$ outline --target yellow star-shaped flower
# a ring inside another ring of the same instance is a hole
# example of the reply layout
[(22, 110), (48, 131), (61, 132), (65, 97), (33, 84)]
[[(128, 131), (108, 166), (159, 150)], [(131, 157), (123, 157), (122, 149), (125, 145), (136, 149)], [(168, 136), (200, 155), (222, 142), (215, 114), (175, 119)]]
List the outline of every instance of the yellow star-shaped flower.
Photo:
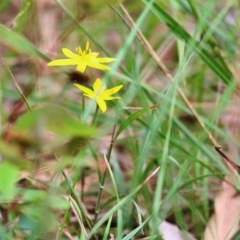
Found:
[(109, 57), (101, 58), (97, 58), (99, 54), (98, 52), (92, 52), (90, 48), (89, 47), (89, 42), (86, 43), (86, 49), (83, 51), (80, 46), (76, 48), (77, 54), (74, 53), (70, 50), (66, 48), (63, 48), (62, 51), (69, 59), (63, 59), (53, 60), (46, 65), (51, 66), (62, 66), (73, 65), (77, 65), (77, 70), (83, 73), (86, 69), (87, 66), (98, 69), (103, 70), (108, 70), (111, 68), (108, 66), (101, 63), (106, 63), (115, 61), (117, 59), (113, 58), (107, 58)]
[(112, 97), (111, 95), (118, 92), (123, 86), (124, 85), (120, 85), (116, 87), (112, 88), (106, 90), (106, 86), (103, 84), (102, 83), (101, 79), (97, 78), (93, 85), (93, 90), (79, 84), (73, 84), (77, 87), (84, 93), (84, 95), (92, 99), (95, 99), (102, 112), (105, 112), (107, 108), (105, 101), (110, 100), (116, 99), (120, 99), (120, 97)]

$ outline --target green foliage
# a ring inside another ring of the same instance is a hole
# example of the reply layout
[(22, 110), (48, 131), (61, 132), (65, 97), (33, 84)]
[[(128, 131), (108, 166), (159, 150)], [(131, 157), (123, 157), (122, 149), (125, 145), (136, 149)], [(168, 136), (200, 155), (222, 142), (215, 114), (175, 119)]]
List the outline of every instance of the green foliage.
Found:
[[(120, 5), (114, 0), (106, 1), (55, 1), (41, 5), (41, 1), (24, 1), (17, 7), (7, 0), (0, 1), (0, 31), (2, 70), (0, 74), (1, 81), (0, 98), (1, 105), (0, 178), (0, 239), (65, 239), (70, 236), (75, 239), (110, 239), (112, 233), (115, 239), (160, 239), (159, 226), (163, 220), (172, 222), (185, 232), (190, 232), (198, 239), (202, 238), (213, 208), (212, 192), (219, 189), (219, 182), (228, 174), (228, 169), (216, 151), (212, 138), (225, 149), (239, 149), (239, 133), (232, 134), (231, 104), (239, 90), (235, 85), (235, 70), (239, 56), (236, 36), (238, 29), (235, 9), (240, 7), (232, 1), (161, 1), (155, 0), (127, 1)], [(109, 65), (112, 69), (103, 73), (89, 67), (84, 74), (91, 80), (84, 82), (88, 88), (99, 76), (109, 89), (119, 85), (123, 85), (116, 101), (107, 101), (107, 111), (103, 113), (95, 107), (96, 101), (88, 101), (68, 80), (66, 73), (76, 69), (72, 65), (55, 68), (47, 67), (47, 61), (58, 59), (61, 48), (85, 47), (88, 40), (93, 52), (99, 52), (101, 57), (113, 57), (118, 59)], [(10, 19), (4, 19), (2, 13), (9, 15)], [(233, 160), (239, 161), (237, 154)], [(236, 180), (236, 190), (240, 183)], [(233, 239), (238, 239), (238, 232)], [(229, 112), (224, 110), (229, 106)]]
[(61, 107), (56, 105), (47, 105), (35, 110), (27, 112), (17, 119), (16, 125), (15, 125), (17, 129), (22, 130), (28, 132), (33, 132), (37, 129), (46, 131), (50, 131), (57, 134), (61, 136), (66, 136), (70, 137), (77, 136), (91, 136), (96, 134), (96, 130), (92, 127), (82, 122), (78, 119), (72, 116), (65, 110)]
[(16, 195), (16, 184), (19, 177), (19, 172), (17, 168), (10, 164), (6, 162), (5, 162), (0, 165), (0, 201), (9, 201), (13, 200), (15, 195)]
[(0, 25), (0, 37), (2, 41), (10, 47), (17, 51), (21, 53), (25, 53), (30, 55), (31, 56), (37, 57), (41, 58), (46, 61), (47, 61), (51, 60), (37, 48), (33, 45), (26, 39), (18, 33), (17, 34), (12, 31), (1, 24)]
[[(204, 41), (199, 42), (197, 41), (188, 33), (165, 11), (158, 5), (154, 3), (152, 11), (154, 12), (159, 19), (164, 21), (171, 30), (174, 33), (181, 39), (185, 40), (188, 47), (199, 55), (206, 64), (227, 84), (232, 81), (232, 75), (229, 69), (224, 65), (223, 65), (214, 59), (204, 47)], [(150, 2), (144, 0), (145, 3)]]

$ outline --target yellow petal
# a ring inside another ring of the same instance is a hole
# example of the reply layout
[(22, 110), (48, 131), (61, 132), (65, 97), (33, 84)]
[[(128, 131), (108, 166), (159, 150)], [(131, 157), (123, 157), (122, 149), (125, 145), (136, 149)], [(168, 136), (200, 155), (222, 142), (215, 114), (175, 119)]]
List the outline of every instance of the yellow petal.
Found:
[(89, 53), (89, 56), (91, 60), (97, 58), (97, 56), (100, 54), (97, 52), (93, 52)]
[(97, 78), (94, 83), (93, 86), (93, 90), (96, 94), (98, 92), (100, 87), (102, 83), (101, 79)]
[(121, 97), (117, 97), (105, 96), (100, 96), (100, 99), (101, 97), (104, 101), (117, 99), (121, 99)]
[(92, 98), (94, 98), (95, 95), (93, 91), (90, 89), (86, 87), (79, 84), (73, 84), (83, 92), (85, 93), (87, 97)]
[(86, 44), (86, 50), (90, 49), (89, 48), (89, 41), (87, 41)]
[(102, 112), (105, 112), (107, 108), (106, 104), (104, 100), (100, 98), (97, 98), (97, 103), (100, 108)]
[(50, 66), (62, 66), (73, 65), (77, 65), (79, 61), (80, 60), (74, 59), (57, 59), (59, 60), (54, 60), (48, 63), (47, 65)]
[(105, 57), (107, 58), (97, 58), (94, 60), (92, 61), (95, 61), (99, 63), (103, 63), (112, 62), (116, 60), (116, 58), (109, 58)]
[(76, 59), (80, 57), (79, 55), (74, 53), (70, 50), (66, 48), (63, 48), (62, 51), (66, 57), (67, 55), (68, 58), (75, 59)]
[(119, 86), (112, 88), (109, 89), (104, 91), (103, 93), (102, 91), (101, 98), (102, 96), (105, 100), (105, 98), (111, 96), (113, 94), (118, 92), (123, 86), (124, 85), (119, 85)]
[(78, 60), (78, 63), (77, 70), (83, 73), (86, 69), (87, 65), (86, 66), (86, 62), (79, 62)]
[(111, 68), (109, 66), (101, 64), (96, 62), (88, 61), (87, 64), (88, 66), (94, 68), (102, 70), (108, 70)]

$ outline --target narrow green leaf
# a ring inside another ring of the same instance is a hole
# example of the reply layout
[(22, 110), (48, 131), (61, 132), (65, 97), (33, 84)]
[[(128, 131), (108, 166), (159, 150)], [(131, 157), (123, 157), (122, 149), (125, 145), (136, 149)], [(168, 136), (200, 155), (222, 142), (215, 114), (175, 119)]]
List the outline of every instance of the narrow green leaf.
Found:
[(133, 238), (143, 227), (150, 219), (152, 217), (150, 216), (136, 228), (124, 237), (122, 240), (128, 240)]
[[(130, 201), (131, 201), (132, 197), (142, 188), (151, 177), (157, 173), (160, 167), (159, 167), (143, 182), (139, 185), (125, 197), (123, 198), (114, 206), (96, 223), (90, 232), (87, 239), (91, 239), (91, 238), (95, 233), (102, 225), (102, 224), (108, 220), (110, 216), (111, 216), (119, 209), (123, 206)], [(150, 215), (149, 219), (145, 220), (148, 221), (151, 217)], [(145, 225), (145, 222), (144, 223)]]
[[(152, 10), (155, 15), (161, 20), (165, 22), (174, 34), (179, 38), (185, 40), (188, 45), (191, 46), (194, 51), (198, 54), (208, 67), (209, 67), (227, 84), (230, 82), (233, 77), (231, 72), (224, 66), (210, 55), (201, 43), (196, 40), (177, 23), (170, 15), (159, 6), (155, 3), (154, 3), (152, 7)], [(149, 0), (141, 0), (146, 4), (148, 4)]]
[(5, 27), (4, 25), (0, 24), (0, 40), (4, 42), (5, 44), (19, 52), (24, 53), (30, 54), (30, 55), (39, 57), (46, 61), (50, 61), (50, 60), (45, 54), (40, 51), (25, 38), (18, 33), (16, 33)]
[(49, 104), (48, 106), (44, 106), (38, 109), (36, 109), (31, 112), (27, 112), (18, 118), (16, 122), (15, 127), (20, 130), (24, 130), (27, 132), (33, 132), (37, 129), (43, 129), (41, 130), (51, 131), (57, 134), (60, 134), (66, 136), (90, 136), (96, 133), (96, 129), (95, 128), (84, 123), (70, 115), (65, 109), (59, 106)]
[(19, 173), (18, 169), (14, 166), (6, 162), (3, 162), (0, 166), (0, 186), (1, 200), (8, 201), (12, 200), (14, 197), (16, 193), (16, 183), (18, 179), (19, 175)]
[(104, 233), (103, 240), (107, 240), (107, 238), (109, 234), (110, 229), (112, 221), (112, 216), (110, 216), (106, 227)]
[(212, 173), (199, 176), (193, 179), (187, 181), (180, 186), (179, 187), (177, 191), (181, 191), (180, 190), (185, 188), (187, 186), (193, 184), (191, 183), (195, 183), (195, 182), (204, 178), (206, 178), (214, 176), (218, 177), (223, 178), (225, 174), (220, 172), (220, 173), (215, 172), (217, 173)]
[(118, 130), (115, 136), (115, 139), (117, 139), (117, 138), (124, 129), (128, 127), (131, 123), (145, 112), (150, 109), (148, 108), (144, 109), (143, 109), (136, 112), (131, 115), (124, 121), (123, 121)]

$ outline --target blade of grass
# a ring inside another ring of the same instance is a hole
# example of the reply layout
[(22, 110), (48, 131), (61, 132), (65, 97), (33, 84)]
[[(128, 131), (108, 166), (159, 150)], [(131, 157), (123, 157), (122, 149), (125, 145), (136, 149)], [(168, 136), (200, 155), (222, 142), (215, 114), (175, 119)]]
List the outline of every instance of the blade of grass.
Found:
[[(159, 57), (153, 49), (147, 40), (138, 28), (138, 32), (137, 33), (140, 40), (143, 44), (147, 50), (159, 67), (170, 81), (172, 84), (173, 82), (173, 78), (169, 70), (163, 63)], [(183, 100), (186, 104), (187, 106), (195, 117), (208, 136), (210, 140), (213, 144), (214, 146), (218, 146), (218, 144), (217, 142), (211, 133), (206, 127), (204, 123), (201, 119), (198, 114), (189, 101), (180, 87), (178, 85), (178, 91)], [(121, 7), (131, 23), (132, 26), (136, 27), (136, 26), (130, 15), (128, 13), (122, 4), (120, 4)]]
[(91, 238), (95, 233), (102, 225), (104, 222), (108, 220), (110, 216), (111, 216), (120, 208), (130, 201), (131, 201), (132, 197), (147, 183), (152, 176), (153, 176), (159, 171), (160, 167), (159, 167), (156, 169), (140, 184), (128, 195), (119, 201), (119, 203), (117, 204), (108, 211), (94, 226), (91, 230), (89, 234), (87, 239), (91, 239)]
[[(231, 72), (224, 66), (213, 58), (207, 51), (201, 43), (196, 40), (177, 23), (170, 15), (159, 6), (155, 3), (154, 3), (152, 7), (152, 11), (158, 18), (166, 23), (173, 33), (175, 33), (177, 37), (178, 37), (186, 41), (189, 46), (200, 56), (207, 66), (208, 66), (222, 79), (224, 83), (228, 84), (232, 81), (233, 77)], [(149, 0), (141, 0), (146, 4), (148, 4)]]
[[(116, 182), (114, 176), (113, 172), (112, 171), (110, 166), (109, 161), (104, 154), (104, 159), (107, 166), (107, 168), (110, 174), (111, 179), (113, 184), (114, 190), (116, 195), (117, 203), (119, 203), (119, 196)], [(122, 211), (123, 210), (119, 209), (117, 211), (117, 235), (116, 239), (120, 239), (122, 234), (123, 226), (122, 215)]]
[[(176, 77), (176, 84), (173, 84), (168, 93), (172, 100), (171, 104), (165, 104), (166, 109), (168, 106), (169, 110), (169, 114), (167, 124), (167, 130), (166, 137), (163, 148), (162, 155), (159, 160), (159, 164), (161, 164), (161, 170), (160, 170), (158, 175), (156, 188), (153, 202), (152, 213), (152, 220), (154, 224), (152, 225), (151, 232), (151, 236), (153, 236), (158, 233), (158, 226), (159, 225), (155, 224), (158, 220), (159, 213), (160, 209), (160, 205), (159, 203), (161, 202), (163, 186), (166, 172), (167, 162), (167, 157), (169, 153), (170, 142), (172, 131), (173, 121), (173, 117), (175, 106), (177, 90), (178, 82), (178, 77)], [(178, 75), (177, 73), (177, 76), (181, 75), (180, 74), (180, 70)]]
[(141, 223), (138, 227), (125, 236), (122, 240), (128, 240), (133, 238), (136, 234), (136, 233), (140, 231), (146, 223), (150, 220), (151, 216), (149, 216), (145, 221)]
[(103, 239), (103, 240), (107, 240), (107, 238), (109, 234), (110, 229), (112, 220), (112, 216), (110, 216), (106, 227), (104, 232)]
[(195, 146), (201, 150), (208, 158), (218, 164), (222, 169), (224, 171), (225, 168), (223, 164), (221, 164), (218, 160), (217, 162), (216, 156), (213, 155), (200, 140), (197, 139), (189, 130), (179, 119), (175, 118), (173, 118), (173, 121), (174, 123), (185, 136), (187, 136), (187, 138), (193, 142)]
[(218, 173), (214, 172), (216, 173), (205, 174), (192, 179), (184, 183), (179, 187), (177, 191), (178, 191), (184, 188), (189, 185), (190, 185), (195, 182), (202, 179), (213, 176), (215, 176), (219, 177), (223, 179), (225, 174), (220, 172), (221, 173)]
[[(100, 187), (97, 199), (97, 201), (95, 209), (95, 214), (93, 223), (95, 226), (95, 224), (97, 220), (100, 209), (100, 203), (101, 199), (104, 186), (105, 182), (106, 175), (107, 173), (107, 168), (104, 172), (102, 177), (100, 181)], [(115, 124), (113, 129), (111, 142), (108, 150), (107, 156), (107, 160), (110, 161), (111, 154), (114, 142), (114, 138), (116, 125)]]
[(86, 239), (87, 234), (87, 230), (86, 230), (82, 220), (83, 220), (82, 216), (81, 211), (78, 206), (78, 205), (74, 199), (70, 196), (69, 195), (69, 199), (71, 203), (72, 209), (76, 217), (82, 232), (84, 233), (84, 239)]
[(50, 61), (50, 57), (49, 59), (45, 54), (40, 51), (25, 38), (18, 33), (16, 33), (5, 27), (4, 25), (0, 24), (0, 38), (5, 44), (14, 49), (22, 53), (26, 53), (33, 56), (38, 57), (46, 61)]
[(23, 100), (27, 106), (30, 111), (31, 111), (31, 108), (25, 96), (17, 82), (10, 69), (9, 68), (6, 64), (1, 55), (0, 56), (1, 60), (3, 64), (7, 70), (11, 77), (13, 81), (16, 88), (20, 94)]
[[(219, 60), (220, 60), (222, 65), (230, 72), (230, 71), (225, 61), (222, 56), (219, 48), (213, 36), (214, 35), (211, 35), (208, 41), (208, 42), (212, 48), (212, 49), (216, 54)], [(202, 23), (202, 18), (199, 15), (197, 8), (195, 6), (193, 1), (191, 0), (187, 0), (188, 3), (190, 7), (192, 12), (196, 19), (200, 24), (201, 22), (203, 26), (202, 25), (204, 35), (206, 35), (208, 31), (206, 24), (207, 23)], [(225, 13), (226, 15), (226, 10), (229, 8), (226, 8)]]
[(141, 110), (140, 110), (130, 115), (127, 119), (123, 121), (118, 129), (114, 138), (115, 141), (117, 138), (123, 130), (129, 126), (133, 121), (139, 117), (148, 110), (150, 109), (143, 109)]
[(127, 119), (122, 122), (115, 136), (114, 140), (116, 140), (119, 135), (120, 135), (123, 130), (127, 128), (130, 124), (144, 113), (148, 111), (149, 110), (157, 108), (162, 102), (158, 103), (157, 103), (146, 108), (140, 110), (130, 115)]
[[(133, 205), (134, 203), (137, 212), (137, 216), (139, 224), (142, 225), (143, 223), (142, 219), (141, 210), (137, 203), (133, 200)], [(143, 230), (142, 233), (143, 234), (144, 234)]]
[[(77, 196), (74, 190), (71, 185), (67, 176), (64, 171), (65, 170), (61, 170), (62, 173), (69, 188), (72, 196), (71, 198), (76, 202), (78, 209), (80, 209), (81, 215), (82, 215), (84, 220), (88, 226), (90, 230), (91, 228), (92, 230), (92, 225), (91, 220), (90, 220), (85, 212), (84, 208), (81, 205), (80, 201), (79, 201)], [(59, 162), (58, 158), (55, 154), (55, 158), (57, 162)], [(93, 234), (93, 236), (96, 240), (98, 238)]]

